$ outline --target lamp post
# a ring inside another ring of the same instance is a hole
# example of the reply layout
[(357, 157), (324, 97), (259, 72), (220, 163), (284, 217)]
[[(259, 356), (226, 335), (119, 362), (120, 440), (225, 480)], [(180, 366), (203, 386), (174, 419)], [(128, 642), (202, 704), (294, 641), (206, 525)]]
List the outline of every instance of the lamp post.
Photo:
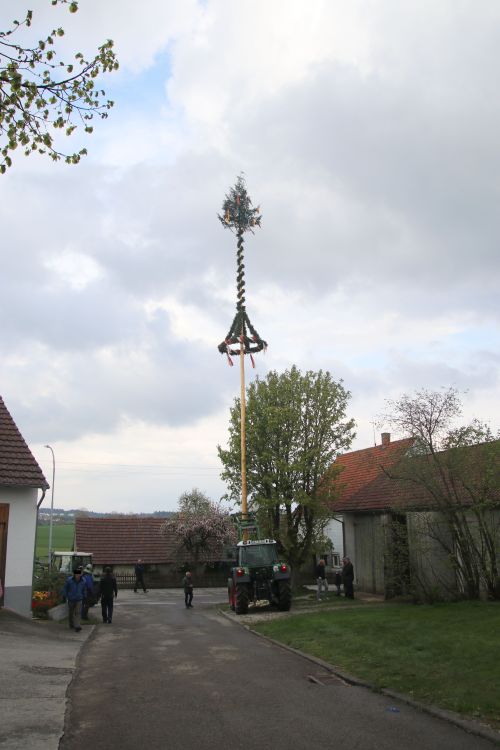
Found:
[(55, 457), (53, 448), (49, 445), (45, 445), (44, 447), (50, 450), (52, 454), (52, 469), (53, 467), (52, 476), (51, 499), (51, 511), (49, 525), (48, 555), (49, 559), (48, 562), (49, 568), (49, 572), (51, 571), (52, 563), (52, 541), (53, 519), (54, 496), (55, 474)]

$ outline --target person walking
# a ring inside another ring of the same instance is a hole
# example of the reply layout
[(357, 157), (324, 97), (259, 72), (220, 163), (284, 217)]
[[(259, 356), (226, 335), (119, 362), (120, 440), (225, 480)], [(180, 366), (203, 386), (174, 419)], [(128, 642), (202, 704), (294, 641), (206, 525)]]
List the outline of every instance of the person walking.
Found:
[(186, 608), (192, 608), (193, 591), (194, 585), (193, 587), (192, 575), (190, 571), (187, 571), (183, 579), (183, 584), (185, 599), (185, 604)]
[(353, 566), (349, 558), (343, 558), (342, 579), (344, 587), (344, 593), (347, 598), (353, 599), (354, 597), (353, 583), (354, 579), (354, 571)]
[(81, 618), (83, 620), (88, 620), (88, 613), (89, 607), (95, 605), (94, 592), (94, 580), (92, 572), (92, 565), (88, 564), (85, 568), (82, 575), (82, 579), (85, 582), (87, 590), (86, 596), (82, 603)]
[(104, 572), (100, 582), (101, 607), (103, 623), (110, 624), (112, 623), (113, 611), (113, 599), (117, 597), (118, 592), (116, 579), (112, 573), (111, 568), (108, 566), (104, 568)]
[(317, 591), (317, 601), (321, 601), (321, 595), (323, 588), (326, 594), (328, 593), (328, 583), (326, 575), (326, 567), (324, 559), (320, 559), (318, 564), (316, 567)]
[(68, 603), (68, 616), (69, 628), (73, 629), (77, 632), (81, 631), (80, 619), (82, 603), (86, 597), (86, 584), (82, 577), (82, 572), (80, 568), (73, 569), (73, 575), (68, 577), (63, 588), (63, 599)]
[(135, 575), (135, 581), (134, 592), (137, 592), (137, 587), (142, 587), (144, 593), (147, 593), (147, 590), (145, 586), (144, 579), (144, 566), (141, 559), (138, 559), (134, 569)]

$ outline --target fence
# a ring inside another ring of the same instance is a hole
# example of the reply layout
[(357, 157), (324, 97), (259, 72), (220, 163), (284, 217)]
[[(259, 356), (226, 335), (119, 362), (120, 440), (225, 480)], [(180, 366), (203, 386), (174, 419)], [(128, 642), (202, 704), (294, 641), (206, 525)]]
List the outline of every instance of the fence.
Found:
[[(147, 572), (144, 577), (145, 586), (149, 589), (182, 588), (182, 581), (183, 575), (168, 575), (155, 573), (148, 574)], [(201, 574), (193, 577), (193, 582), (197, 588), (208, 587), (227, 587), (228, 573), (220, 573), (218, 574)], [(118, 585), (122, 588), (127, 589), (131, 589), (135, 587), (136, 579), (134, 573), (118, 573), (115, 574)]]
[[(182, 588), (182, 584), (183, 574), (162, 574), (156, 571), (148, 573), (146, 572), (144, 578), (145, 584), (148, 589)], [(193, 576), (194, 585), (198, 588), (208, 588), (221, 587), (226, 588), (228, 579), (229, 572), (220, 571), (216, 573), (200, 573)], [(314, 573), (308, 571), (300, 570), (294, 573), (294, 585), (296, 586), (316, 584), (316, 579)], [(133, 589), (135, 585), (135, 575), (132, 573), (126, 573), (116, 572), (115, 576), (120, 587), (126, 589)], [(329, 584), (333, 585), (335, 581), (335, 577), (334, 572), (328, 571), (327, 576)]]

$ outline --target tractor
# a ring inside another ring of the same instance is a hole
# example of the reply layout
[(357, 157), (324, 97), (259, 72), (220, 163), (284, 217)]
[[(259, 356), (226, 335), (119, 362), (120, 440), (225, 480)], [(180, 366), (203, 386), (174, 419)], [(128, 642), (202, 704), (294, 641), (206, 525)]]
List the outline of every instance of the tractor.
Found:
[[(291, 569), (287, 563), (279, 559), (276, 542), (272, 539), (261, 539), (258, 525), (254, 519), (248, 517), (236, 519), (236, 523), (241, 540), (231, 552), (230, 556), (234, 562), (228, 580), (228, 588), (229, 606), (238, 615), (247, 613), (250, 601), (255, 603), (259, 600), (267, 600), (272, 605), (277, 606), (280, 611), (288, 611), (291, 606)], [(249, 539), (250, 535), (257, 538)]]

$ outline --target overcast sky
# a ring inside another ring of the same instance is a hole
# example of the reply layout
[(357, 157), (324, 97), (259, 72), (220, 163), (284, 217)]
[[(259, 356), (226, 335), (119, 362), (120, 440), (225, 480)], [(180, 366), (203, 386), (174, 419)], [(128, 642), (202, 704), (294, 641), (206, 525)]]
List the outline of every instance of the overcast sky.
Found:
[[(90, 154), (76, 167), (15, 153), (14, 166), (0, 180), (2, 259), (0, 278), (0, 393), (48, 479), (52, 480), (51, 444), (56, 456), (55, 506), (127, 512), (175, 509), (180, 492), (197, 486), (216, 500), (224, 493), (216, 447), (226, 443), (229, 407), (239, 392), (239, 373), (216, 350), (235, 315), (235, 239), (216, 219), (225, 195), (242, 170), (253, 202), (262, 206), (262, 229), (246, 240), (247, 311), (269, 347), (248, 377), (291, 367), (328, 370), (353, 393), (348, 414), (357, 421), (356, 449), (374, 444), (374, 423), (386, 400), (417, 389), (455, 386), (464, 391), (465, 418), (478, 417), (499, 426), (500, 134), (500, 4), (495, 0), (363, 0), (237, 0), (82, 0), (75, 16), (45, 0), (30, 1), (37, 36), (60, 24), (67, 30), (60, 52), (91, 51), (108, 38), (114, 39), (121, 68), (99, 82), (116, 104), (107, 121), (96, 122), (93, 136), (67, 139), (66, 149), (87, 146)], [(21, 14), (21, 0), (2, 1), (0, 29)]]

